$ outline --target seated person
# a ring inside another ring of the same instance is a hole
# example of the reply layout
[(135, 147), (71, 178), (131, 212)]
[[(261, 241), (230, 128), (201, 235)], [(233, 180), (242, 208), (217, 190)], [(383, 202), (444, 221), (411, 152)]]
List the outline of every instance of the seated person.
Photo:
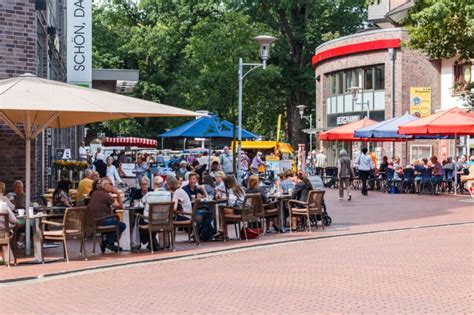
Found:
[(84, 200), (84, 196), (87, 196), (92, 190), (94, 179), (93, 181), (94, 171), (90, 169), (86, 169), (84, 173), (84, 175), (83, 179), (79, 181), (79, 182), (77, 190), (77, 201), (80, 202)]
[(442, 182), (443, 176), (443, 168), (441, 164), (438, 160), (437, 156), (432, 156), (430, 160), (431, 160), (433, 169), (433, 174), (432, 172), (433, 178), (433, 182), (438, 185), (439, 184)]
[(225, 174), (225, 173), (221, 171), (217, 171), (215, 175), (215, 183), (216, 197), (219, 196), (219, 199), (222, 195), (223, 197), (226, 193), (226, 190), (224, 182)]
[[(155, 190), (147, 192), (145, 196), (143, 196), (142, 201), (145, 205), (143, 215), (146, 219), (140, 219), (139, 225), (145, 225), (148, 221), (147, 217), (149, 214), (149, 204), (152, 203), (171, 202), (171, 193), (164, 189), (163, 180), (162, 176), (154, 176), (154, 186)], [(152, 233), (152, 244), (150, 244), (149, 236), (150, 235), (146, 232), (140, 234), (141, 243), (145, 244), (148, 243), (149, 250), (153, 244), (153, 250), (159, 250), (159, 244), (157, 243), (156, 236), (157, 232)], [(142, 177), (142, 181), (143, 179), (146, 177)]]
[[(291, 197), (294, 201), (295, 200), (306, 202), (308, 201), (309, 193), (313, 188), (310, 181), (309, 180), (302, 172), (298, 172), (297, 176), (296, 177), (296, 184)], [(290, 222), (292, 226), (292, 230), (296, 230), (297, 226), (297, 217), (292, 217), (292, 222)]]
[(183, 214), (189, 215), (192, 213), (192, 209), (193, 205), (192, 206), (191, 200), (188, 194), (183, 189), (179, 187), (179, 181), (173, 176), (168, 176), (167, 179), (167, 184), (168, 190), (172, 195), (172, 200), (175, 204), (175, 221), (183, 221), (191, 219)]
[(379, 175), (381, 179), (386, 179), (386, 174), (388, 167), (388, 158), (387, 156), (383, 156), (382, 161), (379, 167), (378, 171), (378, 175)]
[(26, 195), (24, 191), (23, 181), (17, 180), (13, 183), (13, 198), (12, 202), (15, 206), (15, 209), (25, 209)]
[(293, 177), (293, 174), (289, 169), (282, 174), (280, 186), (284, 194), (288, 194), (290, 189), (294, 189), (295, 185)]
[[(0, 182), (0, 200), (3, 204), (0, 208), (0, 212), (1, 214), (8, 213), (8, 218), (10, 223), (10, 227), (17, 223), (18, 222), (13, 212), (14, 206), (6, 197), (4, 194), (5, 194), (6, 186), (3, 182)], [(3, 216), (0, 216), (0, 235), (6, 232), (7, 231), (9, 227), (6, 227), (3, 218)], [(2, 255), (3, 253), (3, 261), (6, 262), (7, 260), (8, 255), (6, 255), (6, 251), (7, 247), (3, 245)], [(12, 252), (11, 251), (9, 256), (10, 258), (14, 257)]]
[(243, 188), (237, 184), (237, 183), (234, 176), (232, 175), (227, 175), (224, 179), (225, 189), (226, 187), (227, 201), (227, 205), (233, 207), (240, 207), (243, 205), (245, 197), (245, 192)]
[[(91, 196), (88, 208), (88, 210), (94, 220), (107, 216), (112, 215), (112, 208), (122, 208), (122, 201), (120, 193), (113, 186), (112, 181), (107, 177), (100, 180), (100, 188), (95, 191)], [(115, 233), (106, 234), (106, 240), (101, 245), (102, 253), (107, 248), (113, 251), (117, 251), (117, 248), (114, 243), (118, 241)], [(98, 222), (99, 225), (118, 225), (120, 233), (121, 233), (125, 230), (126, 226), (123, 222), (118, 221), (115, 217), (109, 217)], [(111, 195), (112, 193), (117, 195), (117, 201)]]
[(198, 185), (198, 181), (199, 179), (197, 173), (191, 172), (188, 177), (188, 184), (182, 187), (182, 188), (188, 195), (191, 200), (195, 199), (199, 199), (205, 197), (207, 197), (207, 192), (203, 188)]
[(216, 194), (216, 186), (214, 182), (214, 179), (209, 175), (205, 175), (203, 179), (203, 185), (206, 192), (208, 196), (214, 199)]
[(422, 173), (427, 167), (428, 160), (425, 158), (421, 159), (420, 159), (418, 163), (414, 164), (415, 185), (415, 190), (418, 194), (419, 191), (420, 185), (420, 183), (422, 179)]
[[(269, 205), (270, 201), (267, 196), (264, 192), (259, 185), (260, 183), (260, 179), (258, 175), (253, 175), (249, 177), (248, 184), (248, 188), (245, 193), (260, 193), (262, 198), (262, 201), (264, 205), (264, 209), (267, 210), (275, 209), (277, 207), (273, 204)], [(272, 218), (274, 219), (270, 219), (266, 220), (268, 221), (267, 228), (268, 226), (267, 233), (271, 233), (273, 232), (272, 228), (274, 228), (276, 232), (278, 229), (277, 224), (278, 226), (277, 218)]]
[[(217, 173), (222, 171), (221, 169), (219, 160), (214, 160), (211, 162), (211, 166), (209, 174), (211, 177), (216, 178), (217, 174)], [(224, 175), (225, 177), (225, 174)]]
[(65, 208), (73, 207), (71, 199), (69, 196), (69, 191), (71, 183), (70, 181), (66, 180), (62, 180), (58, 182), (57, 187), (54, 192), (52, 198), (53, 206), (60, 207), (67, 207)]
[(139, 182), (140, 189), (133, 189), (130, 195), (130, 199), (133, 200), (142, 200), (142, 199), (148, 192), (153, 191), (150, 187), (150, 183), (148, 178), (146, 176), (142, 176)]

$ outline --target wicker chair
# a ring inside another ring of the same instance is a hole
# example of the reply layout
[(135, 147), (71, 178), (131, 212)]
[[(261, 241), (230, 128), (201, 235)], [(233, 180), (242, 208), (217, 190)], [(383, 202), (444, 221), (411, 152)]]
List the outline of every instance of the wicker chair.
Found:
[(194, 201), (193, 202), (192, 213), (183, 213), (183, 215), (191, 216), (189, 220), (181, 221), (173, 221), (174, 229), (174, 234), (176, 234), (176, 228), (187, 228), (188, 230), (188, 239), (191, 240), (191, 233), (195, 234), (194, 235), (194, 239), (196, 243), (196, 246), (199, 246), (200, 242), (199, 235), (197, 228), (196, 215), (196, 210), (198, 209), (200, 201), (198, 200)]
[[(279, 225), (280, 223), (280, 213), (279, 204), (281, 204), (277, 201), (275, 201), (267, 204), (263, 204), (263, 220), (266, 225), (268, 219), (278, 218), (277, 219)], [(266, 226), (263, 230), (264, 234), (266, 229), (268, 228)]]
[[(92, 223), (93, 245), (93, 249), (92, 253), (95, 254), (96, 242), (96, 238), (98, 233), (100, 233), (101, 237), (101, 242), (105, 241), (104, 240), (104, 235), (107, 234), (112, 233), (116, 233), (116, 241), (118, 242), (120, 238), (120, 233), (119, 226), (118, 224), (114, 225), (100, 225), (100, 223), (104, 220), (108, 218), (114, 218), (118, 221), (120, 221), (120, 217), (116, 214), (112, 214), (110, 215), (94, 219)], [(88, 212), (88, 216), (89, 216), (93, 215), (92, 214), (89, 208), (87, 211)], [(119, 250), (119, 246), (118, 245), (116, 251), (118, 254)]]
[[(221, 218), (223, 225), (224, 241), (228, 239), (228, 233), (227, 228), (228, 224), (238, 224), (240, 229), (240, 222), (244, 225), (253, 222), (258, 222), (263, 212), (263, 204), (260, 192), (259, 193), (246, 194), (245, 197), (244, 202), (242, 207), (232, 207), (228, 206), (220, 207), (221, 214)], [(248, 240), (247, 237), (246, 229), (244, 229), (245, 240)]]
[[(11, 258), (10, 255), (12, 247), (12, 240), (14, 236), (13, 230), (14, 229), (10, 227), (9, 218), (9, 214), (7, 213), (0, 213), (0, 219), (1, 217), (5, 228), (1, 230), (0, 231), (0, 248), (5, 247), (6, 247), (7, 253), (7, 266), (10, 267), (10, 262)], [(15, 266), (17, 264), (15, 255), (13, 258), (14, 262)]]
[[(46, 231), (43, 227), (42, 232), (42, 243), (45, 240), (62, 241), (64, 250), (64, 259), (69, 263), (69, 259), (67, 247), (67, 239), (73, 237), (81, 241), (80, 253), (84, 255), (84, 259), (87, 260), (87, 256), (84, 243), (85, 232), (84, 229), (84, 224), (87, 207), (75, 207), (66, 209), (62, 223), (41, 219), (41, 225), (49, 225), (61, 228), (57, 230)], [(44, 264), (44, 253), (42, 253), (42, 261)], [(43, 252), (43, 243), (41, 246)]]
[[(310, 215), (316, 215), (316, 228), (318, 228), (317, 221), (317, 216), (319, 215), (321, 219), (323, 214), (322, 207), (323, 200), (325, 191), (310, 190), (307, 201), (289, 200), (289, 207), (290, 223), (292, 219), (292, 216), (301, 217), (305, 218), (306, 222), (306, 225), (311, 233), (311, 224)], [(324, 224), (321, 224), (323, 229), (324, 231)], [(301, 206), (298, 209), (297, 205)]]
[[(162, 233), (167, 235), (172, 247), (172, 250), (175, 251), (175, 228), (173, 223), (174, 211), (174, 202), (162, 202), (158, 203), (150, 203), (149, 208), (148, 217), (138, 214), (136, 215), (147, 221), (147, 224), (139, 225), (139, 229), (148, 231), (149, 237), (150, 242), (152, 242), (152, 236), (153, 232), (157, 232)], [(152, 245), (150, 243), (151, 253), (155, 253)]]

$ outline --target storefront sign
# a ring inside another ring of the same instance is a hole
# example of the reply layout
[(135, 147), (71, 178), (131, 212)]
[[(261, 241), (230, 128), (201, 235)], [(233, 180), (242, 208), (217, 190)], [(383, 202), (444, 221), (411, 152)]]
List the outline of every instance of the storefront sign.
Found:
[(431, 115), (431, 87), (410, 87), (410, 113), (418, 117), (423, 117)]
[(68, 2), (67, 11), (67, 82), (87, 87), (91, 87), (92, 75), (92, 0), (74, 0)]
[(350, 116), (340, 116), (336, 118), (336, 121), (337, 125), (344, 125), (350, 123), (355, 122), (360, 120), (360, 116), (358, 115), (352, 115)]

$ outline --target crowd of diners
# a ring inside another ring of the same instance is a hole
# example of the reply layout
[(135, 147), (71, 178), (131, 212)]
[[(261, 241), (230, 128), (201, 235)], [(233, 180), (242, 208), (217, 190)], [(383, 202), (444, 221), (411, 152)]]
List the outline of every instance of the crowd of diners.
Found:
[[(145, 157), (138, 157), (137, 162), (137, 171), (136, 175), (137, 186), (128, 190), (127, 200), (123, 200), (124, 191), (121, 187), (123, 181), (118, 171), (119, 167), (114, 156), (104, 157), (99, 155), (90, 168), (86, 169), (83, 177), (78, 184), (76, 196), (73, 200), (70, 193), (71, 182), (67, 180), (59, 180), (52, 196), (52, 206), (58, 208), (67, 208), (87, 204), (89, 215), (96, 219), (110, 215), (113, 211), (129, 207), (137, 200), (143, 207), (143, 220), (147, 217), (149, 203), (166, 202), (172, 202), (174, 206), (174, 219), (177, 223), (182, 220), (189, 220), (189, 215), (192, 211), (193, 201), (197, 199), (214, 200), (219, 200), (223, 206), (234, 207), (241, 207), (244, 201), (246, 193), (260, 193), (265, 204), (269, 204), (271, 198), (278, 194), (290, 194), (292, 199), (306, 201), (312, 186), (305, 174), (286, 171), (277, 180), (273, 180), (270, 186), (264, 186), (258, 174), (250, 175), (245, 182), (239, 185), (231, 171), (233, 160), (230, 150), (226, 147), (219, 157), (210, 159), (211, 163), (209, 168), (209, 156), (203, 155), (199, 158), (187, 156), (173, 166), (173, 172), (163, 176), (154, 176), (151, 183), (149, 178), (146, 174), (147, 166)], [(10, 224), (19, 224), (16, 216), (17, 210), (25, 207), (25, 196), (22, 183), (18, 180), (14, 185), (13, 190), (14, 194), (10, 194), (11, 200), (4, 195), (2, 197), (8, 205), (8, 211), (11, 215)], [(198, 208), (197, 217), (209, 226), (214, 225), (215, 213), (205, 206)], [(120, 251), (115, 234), (107, 234), (100, 246), (101, 250)], [(149, 249), (157, 250), (161, 246), (153, 236), (151, 241), (147, 234), (140, 234), (141, 243)], [(121, 233), (125, 230), (126, 225), (115, 217), (109, 217), (98, 224), (107, 225), (117, 225)], [(211, 232), (209, 240), (223, 240), (225, 235), (222, 224)], [(279, 230), (280, 226), (276, 219), (269, 219), (266, 225), (268, 234)], [(299, 221), (294, 217), (289, 226), (296, 231), (299, 227)], [(248, 163), (249, 171), (252, 167), (252, 161), (245, 159), (244, 163)], [(24, 240), (18, 239), (18, 247), (24, 247)], [(257, 153), (255, 165), (257, 168), (259, 155)], [(5, 189), (0, 182), (0, 191)], [(101, 168), (101, 162), (105, 162), (105, 167)], [(16, 228), (16, 232), (22, 232), (21, 228)], [(287, 217), (289, 209), (284, 209)], [(141, 220), (140, 224), (146, 223)]]

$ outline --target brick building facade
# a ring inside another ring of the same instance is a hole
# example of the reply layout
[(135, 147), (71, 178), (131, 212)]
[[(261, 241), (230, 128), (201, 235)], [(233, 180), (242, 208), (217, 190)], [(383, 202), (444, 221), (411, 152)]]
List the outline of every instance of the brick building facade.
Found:
[[(0, 79), (18, 76), (24, 73), (31, 73), (54, 80), (65, 81), (66, 77), (66, 70), (65, 63), (66, 57), (65, 28), (65, 0), (1, 0), (0, 5)], [(52, 168), (52, 158), (57, 148), (76, 148), (82, 136), (82, 128), (67, 128), (69, 129), (51, 130), (39, 136), (32, 144), (32, 194), (33, 200), (47, 186), (51, 187), (52, 183), (48, 170)], [(0, 148), (0, 181), (5, 182), (9, 191), (14, 180), (18, 179), (25, 180), (25, 143), (6, 125), (0, 121), (0, 140), (2, 144)]]
[[(407, 32), (400, 28), (388, 28), (368, 31), (347, 36), (325, 43), (317, 48), (313, 60), (313, 65), (315, 69), (316, 99), (316, 130), (326, 130), (351, 121), (361, 119), (367, 116), (367, 108), (371, 119), (380, 121), (404, 114), (410, 111), (410, 87), (431, 87), (431, 113), (435, 112), (441, 108), (441, 83), (440, 78), (441, 64), (440, 60), (429, 60), (422, 53), (405, 48), (401, 44), (408, 36)], [(410, 144), (400, 143), (371, 144), (373, 148), (381, 155), (396, 155), (401, 157), (404, 163), (420, 155), (435, 154), (439, 155), (438, 141), (419, 141)], [(338, 151), (343, 147), (355, 153), (361, 145), (353, 146), (349, 143), (326, 143), (325, 147), (332, 161)], [(353, 87), (359, 87), (355, 93)]]

